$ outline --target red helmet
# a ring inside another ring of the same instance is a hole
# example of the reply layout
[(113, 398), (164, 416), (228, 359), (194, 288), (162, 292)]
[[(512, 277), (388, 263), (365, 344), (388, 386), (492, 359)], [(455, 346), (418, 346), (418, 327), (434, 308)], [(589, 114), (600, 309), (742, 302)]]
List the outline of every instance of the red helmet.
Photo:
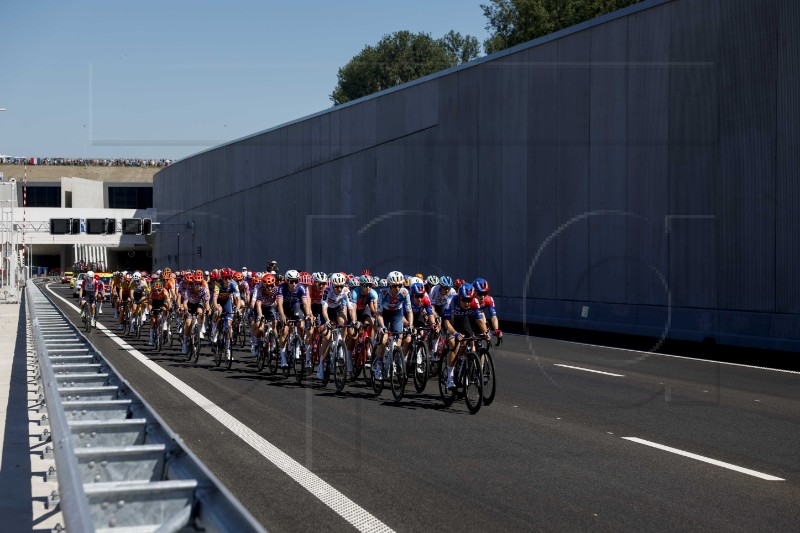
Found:
[(372, 276), (372, 273), (370, 269), (365, 269), (360, 273), (364, 276)]
[(309, 286), (313, 284), (313, 282), (311, 274), (307, 272), (301, 272), (300, 275), (300, 283), (304, 285)]
[(457, 291), (461, 286), (465, 284), (467, 282), (463, 279), (458, 278), (454, 283), (454, 286)]
[(238, 281), (242, 281), (244, 277), (242, 273), (237, 271), (233, 275), (234, 280), (238, 282)]
[(195, 281), (195, 277), (193, 273), (189, 272), (183, 276), (183, 279), (185, 282), (192, 283)]
[(276, 277), (273, 273), (268, 273), (264, 275), (262, 279), (262, 283), (268, 286), (274, 286), (276, 281)]
[(227, 278), (229, 279), (233, 277), (233, 273), (232, 269), (228, 268), (224, 268), (220, 270), (220, 274), (221, 278)]

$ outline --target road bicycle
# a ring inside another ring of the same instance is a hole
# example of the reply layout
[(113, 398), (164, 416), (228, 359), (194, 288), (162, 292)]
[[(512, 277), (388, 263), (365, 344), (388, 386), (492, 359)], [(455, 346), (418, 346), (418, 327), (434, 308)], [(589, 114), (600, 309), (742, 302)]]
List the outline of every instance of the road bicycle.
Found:
[(289, 377), (289, 374), (293, 372), (297, 383), (301, 384), (305, 375), (304, 345), (303, 340), (299, 333), (298, 325), (302, 320), (295, 319), (287, 320), (286, 324), (289, 328), (285, 346), (286, 348), (287, 365), (284, 369), (284, 377)]
[(231, 370), (233, 359), (231, 348), (232, 342), (228, 335), (229, 327), (227, 317), (225, 312), (220, 312), (217, 319), (216, 330), (216, 339), (212, 339), (212, 352), (214, 355), (214, 360), (215, 366), (219, 367), (224, 361), (226, 364), (226, 369)]
[(439, 386), (440, 396), (445, 406), (451, 406), (457, 397), (465, 400), (469, 412), (473, 414), (479, 412), (483, 399), (483, 379), (480, 361), (475, 349), (477, 341), (487, 338), (482, 335), (478, 336), (463, 337), (457, 348), (458, 352), (454, 365), (453, 376), (455, 387), (448, 389), (447, 384), (448, 373), (447, 366), (444, 361), (440, 366), (439, 379)]
[[(259, 324), (260, 327), (265, 327), (264, 333), (262, 337), (258, 339), (256, 351), (256, 359), (257, 371), (261, 372), (266, 365), (268, 369), (269, 374), (273, 375), (277, 373), (279, 364), (280, 352), (277, 337), (272, 328), (272, 322), (261, 316)], [(260, 326), (265, 322), (265, 326)]]

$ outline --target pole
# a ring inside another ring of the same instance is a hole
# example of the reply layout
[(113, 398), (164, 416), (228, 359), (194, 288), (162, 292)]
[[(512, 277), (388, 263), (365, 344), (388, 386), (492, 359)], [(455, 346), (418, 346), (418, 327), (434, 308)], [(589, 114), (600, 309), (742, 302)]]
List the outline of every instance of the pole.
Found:
[(177, 270), (180, 270), (180, 233), (177, 233), (177, 247), (176, 260), (176, 264)]

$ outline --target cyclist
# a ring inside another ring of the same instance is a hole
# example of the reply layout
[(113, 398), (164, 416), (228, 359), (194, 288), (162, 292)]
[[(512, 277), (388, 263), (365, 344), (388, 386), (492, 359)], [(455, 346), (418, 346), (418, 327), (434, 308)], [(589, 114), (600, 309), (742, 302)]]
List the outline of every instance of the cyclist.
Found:
[(289, 331), (288, 325), (286, 323), (288, 319), (301, 320), (299, 324), (300, 335), (302, 339), (305, 332), (303, 318), (311, 314), (309, 300), (304, 286), (299, 283), (299, 272), (296, 270), (288, 270), (285, 276), (285, 282), (281, 283), (277, 297), (277, 307), (280, 315), (280, 319), (284, 326), (282, 330), (280, 338), (281, 350), (281, 364), (284, 368), (288, 366), (286, 359), (286, 342)]
[(131, 291), (133, 284), (131, 274), (126, 273), (122, 281), (119, 286), (118, 307), (118, 330), (123, 330), (123, 322), (126, 317), (127, 313), (126, 311), (128, 303), (131, 297)]
[(242, 314), (243, 317), (244, 315), (245, 308), (250, 299), (250, 291), (248, 283), (244, 280), (244, 274), (241, 272), (234, 272), (234, 280), (237, 284), (239, 291), (240, 297), (238, 301), (238, 308)]
[[(223, 268), (219, 273), (221, 281), (214, 286), (214, 291), (212, 299), (212, 306), (215, 310), (214, 320), (212, 322), (212, 343), (217, 342), (217, 319), (223, 312), (226, 325), (226, 330), (224, 330), (228, 340), (232, 340), (232, 330), (231, 326), (233, 315), (233, 310), (237, 307), (240, 296), (238, 285), (233, 279), (234, 272), (229, 268)], [(229, 346), (224, 354), (227, 359), (231, 359), (231, 351)]]
[(447, 368), (448, 372), (447, 383), (448, 390), (454, 388), (453, 368), (457, 354), (465, 348), (459, 340), (466, 336), (474, 336), (476, 327), (479, 333), (485, 333), (487, 330), (484, 316), (475, 297), (475, 291), (472, 285), (465, 282), (459, 289), (457, 297), (453, 298), (444, 312), (444, 327), (451, 336), (448, 342), (449, 348), (447, 359)]
[[(351, 293), (351, 300), (355, 306), (356, 316), (356, 321), (363, 325), (375, 325), (375, 318), (377, 314), (378, 298), (378, 293), (373, 289), (374, 281), (370, 275), (364, 274), (359, 279), (359, 286), (354, 289)], [(348, 347), (352, 352), (355, 344), (355, 335), (349, 340)], [(369, 341), (372, 342), (375, 334), (374, 327)]]
[(439, 277), (435, 275), (430, 275), (426, 278), (425, 283), (425, 288), (427, 293), (430, 294), (433, 288), (439, 284)]
[[(251, 307), (254, 311), (253, 315), (255, 318), (252, 322), (252, 331), (255, 338), (261, 338), (266, 330), (265, 326), (260, 327), (262, 317), (272, 324), (273, 331), (276, 329), (276, 322), (278, 318), (277, 305), (277, 301), (278, 289), (275, 283), (276, 279), (274, 274), (268, 273), (261, 276), (261, 282), (253, 289), (253, 298), (251, 302)], [(254, 355), (256, 351), (256, 343), (251, 343), (251, 351)]]
[(489, 294), (489, 282), (482, 278), (477, 278), (473, 283), (476, 292), (477, 300), (488, 323), (486, 327), (490, 326), (490, 329), (497, 337), (502, 338), (502, 332), (499, 328), (499, 323), (493, 299)]
[[(333, 311), (336, 321), (338, 325), (352, 324), (355, 319), (355, 314), (354, 307), (350, 300), (350, 290), (345, 285), (347, 277), (340, 273), (333, 273), (330, 278), (331, 284), (325, 288), (322, 299), (322, 317), (324, 324), (331, 325), (330, 312)], [(320, 353), (326, 355), (331, 339), (331, 334), (327, 333), (322, 343)], [(317, 375), (321, 381), (323, 377), (323, 365), (319, 365)], [(352, 370), (349, 352), (347, 355), (347, 362), (348, 370)], [(309, 367), (310, 365), (310, 352), (307, 352), (306, 360)], [(344, 339), (347, 339), (348, 331), (343, 334)]]
[(132, 299), (135, 305), (133, 316), (142, 315), (142, 320), (144, 317), (144, 309), (146, 309), (146, 301), (149, 291), (149, 287), (146, 280), (142, 276), (141, 272), (135, 271), (132, 277), (132, 283), (131, 287)]
[(98, 283), (97, 296), (97, 313), (102, 315), (102, 309), (103, 303), (106, 298), (106, 291), (107, 287), (105, 283), (97, 273), (95, 273), (94, 278)]
[(150, 346), (155, 345), (155, 334), (161, 334), (161, 331), (156, 331), (156, 322), (158, 314), (162, 312), (168, 313), (171, 307), (172, 302), (170, 293), (165, 287), (163, 281), (156, 279), (152, 285), (148, 300), (148, 305), (151, 317), (150, 338)]
[(438, 316), (443, 316), (444, 310), (449, 304), (452, 298), (456, 295), (456, 291), (452, 286), (453, 282), (451, 277), (447, 276), (441, 276), (438, 280), (438, 284), (431, 289), (430, 294), (430, 299), (435, 311)]
[(81, 286), (79, 290), (80, 306), (80, 316), (82, 319), (85, 315), (85, 307), (88, 302), (90, 308), (90, 317), (92, 326), (95, 326), (95, 304), (99, 289), (99, 285), (97, 280), (93, 271), (88, 271), (85, 278), (81, 282)]
[[(391, 271), (387, 277), (387, 281), (389, 288), (388, 292), (380, 296), (378, 306), (378, 322), (382, 329), (401, 335), (403, 328), (403, 321), (407, 320), (409, 324), (413, 324), (413, 319), (410, 296), (408, 291), (404, 286), (405, 277), (398, 271)], [(382, 335), (381, 343), (376, 351), (377, 355), (383, 355), (384, 365), (380, 364), (381, 359), (379, 356), (376, 370), (376, 377), (382, 380), (382, 366), (386, 366), (388, 354), (387, 345), (388, 335)], [(406, 350), (411, 341), (410, 336), (406, 336), (403, 343)]]
[(204, 311), (210, 311), (209, 301), (210, 299), (208, 288), (203, 285), (203, 278), (195, 279), (195, 275), (190, 272), (184, 276), (182, 299), (182, 303), (186, 320), (185, 318), (184, 334), (182, 344), (182, 352), (186, 354), (187, 348), (187, 339), (190, 333), (191, 321), (191, 315), (196, 313), (198, 322), (202, 324)]

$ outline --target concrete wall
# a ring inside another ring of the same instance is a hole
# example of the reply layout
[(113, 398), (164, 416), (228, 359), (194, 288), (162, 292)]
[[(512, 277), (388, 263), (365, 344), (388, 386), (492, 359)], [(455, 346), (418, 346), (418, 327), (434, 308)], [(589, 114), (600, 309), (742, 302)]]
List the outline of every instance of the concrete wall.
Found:
[(154, 250), (157, 266), (180, 257), (182, 267), (231, 264), (257, 269), (275, 257), (284, 268), (359, 271), (366, 266), (384, 275), (391, 269), (489, 279), (504, 319), (633, 333), (789, 349), (800, 349), (800, 225), (799, 84), (800, 5), (791, 0), (652, 0), (470, 64), (195, 155), (155, 174), (155, 206), (163, 225)]

